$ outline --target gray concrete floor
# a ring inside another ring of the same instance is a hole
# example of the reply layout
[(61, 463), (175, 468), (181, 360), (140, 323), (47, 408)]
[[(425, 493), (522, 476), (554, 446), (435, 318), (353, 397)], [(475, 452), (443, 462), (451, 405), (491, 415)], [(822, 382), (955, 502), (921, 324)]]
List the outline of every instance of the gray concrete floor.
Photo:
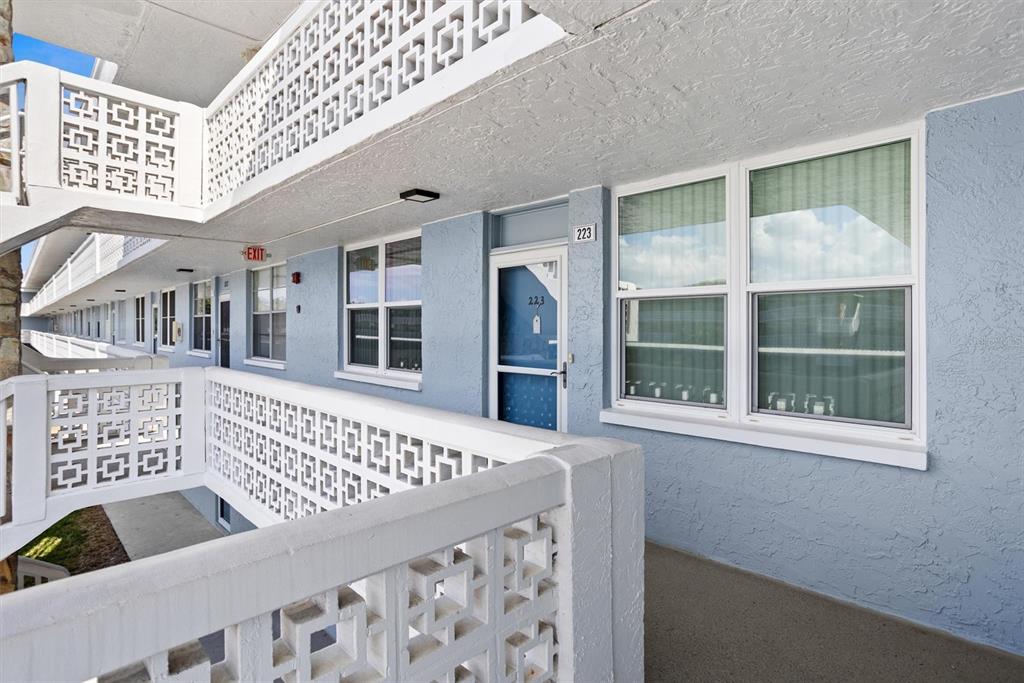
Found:
[(760, 576), (650, 543), (646, 546), (645, 680), (663, 682), (689, 681), (886, 681), (939, 683), (949, 681), (1024, 682), (1024, 659), (852, 606)]
[(131, 561), (159, 554), (224, 536), (226, 532), (210, 523), (179, 493), (174, 492), (104, 505), (104, 509)]

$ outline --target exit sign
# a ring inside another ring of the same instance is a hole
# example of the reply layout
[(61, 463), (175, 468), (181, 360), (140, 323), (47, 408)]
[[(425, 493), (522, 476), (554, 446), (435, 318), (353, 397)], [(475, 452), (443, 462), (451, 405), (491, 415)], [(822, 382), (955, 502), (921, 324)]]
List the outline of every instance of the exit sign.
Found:
[(243, 251), (241, 252), (246, 261), (262, 262), (266, 260), (267, 257), (266, 248), (262, 246), (256, 246), (254, 245), (245, 247)]

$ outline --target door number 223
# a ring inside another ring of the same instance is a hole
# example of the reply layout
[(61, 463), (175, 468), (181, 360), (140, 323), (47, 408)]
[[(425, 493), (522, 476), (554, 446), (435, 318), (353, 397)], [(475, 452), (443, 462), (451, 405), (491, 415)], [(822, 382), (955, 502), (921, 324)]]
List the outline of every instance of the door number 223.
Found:
[(593, 241), (596, 239), (596, 224), (591, 224), (587, 225), (572, 226), (572, 243), (582, 242)]

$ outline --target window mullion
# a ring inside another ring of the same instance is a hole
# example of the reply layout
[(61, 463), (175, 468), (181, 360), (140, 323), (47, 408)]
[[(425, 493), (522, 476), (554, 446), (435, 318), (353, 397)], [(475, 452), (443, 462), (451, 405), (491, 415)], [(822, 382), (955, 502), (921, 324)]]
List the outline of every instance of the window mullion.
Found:
[(388, 332), (386, 327), (387, 321), (386, 290), (386, 280), (385, 276), (386, 268), (386, 250), (385, 241), (377, 244), (378, 256), (378, 365), (378, 371), (385, 371), (388, 366)]

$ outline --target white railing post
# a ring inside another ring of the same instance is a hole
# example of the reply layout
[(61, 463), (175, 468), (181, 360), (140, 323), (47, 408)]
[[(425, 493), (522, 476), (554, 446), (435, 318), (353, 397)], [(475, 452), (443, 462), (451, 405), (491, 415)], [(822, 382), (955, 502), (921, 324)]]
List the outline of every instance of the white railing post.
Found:
[(15, 524), (20, 524), (43, 520), (46, 514), (48, 452), (49, 446), (47, 377), (43, 375), (27, 375), (12, 378), (14, 403), (13, 410), (14, 430), (12, 448), (12, 470), (9, 474), (12, 482), (12, 519)]
[(205, 110), (196, 106), (180, 102), (181, 109), (178, 116), (177, 146), (178, 158), (176, 185), (176, 203), (183, 206), (202, 208), (203, 204), (204, 150)]
[(26, 63), (21, 67), (30, 70), (25, 92), (25, 110), (27, 122), (24, 133), (25, 153), (25, 178), (28, 185), (56, 188), (60, 187), (61, 97), (60, 71), (51, 67)]
[(559, 549), (559, 680), (581, 683), (643, 680), (643, 606), (644, 472), (641, 448), (610, 440), (587, 439), (545, 452), (566, 466), (566, 503), (560, 520)]
[(182, 475), (202, 474), (206, 468), (206, 384), (205, 372), (202, 367), (182, 368), (181, 393), (182, 411), (181, 415), (182, 465)]

